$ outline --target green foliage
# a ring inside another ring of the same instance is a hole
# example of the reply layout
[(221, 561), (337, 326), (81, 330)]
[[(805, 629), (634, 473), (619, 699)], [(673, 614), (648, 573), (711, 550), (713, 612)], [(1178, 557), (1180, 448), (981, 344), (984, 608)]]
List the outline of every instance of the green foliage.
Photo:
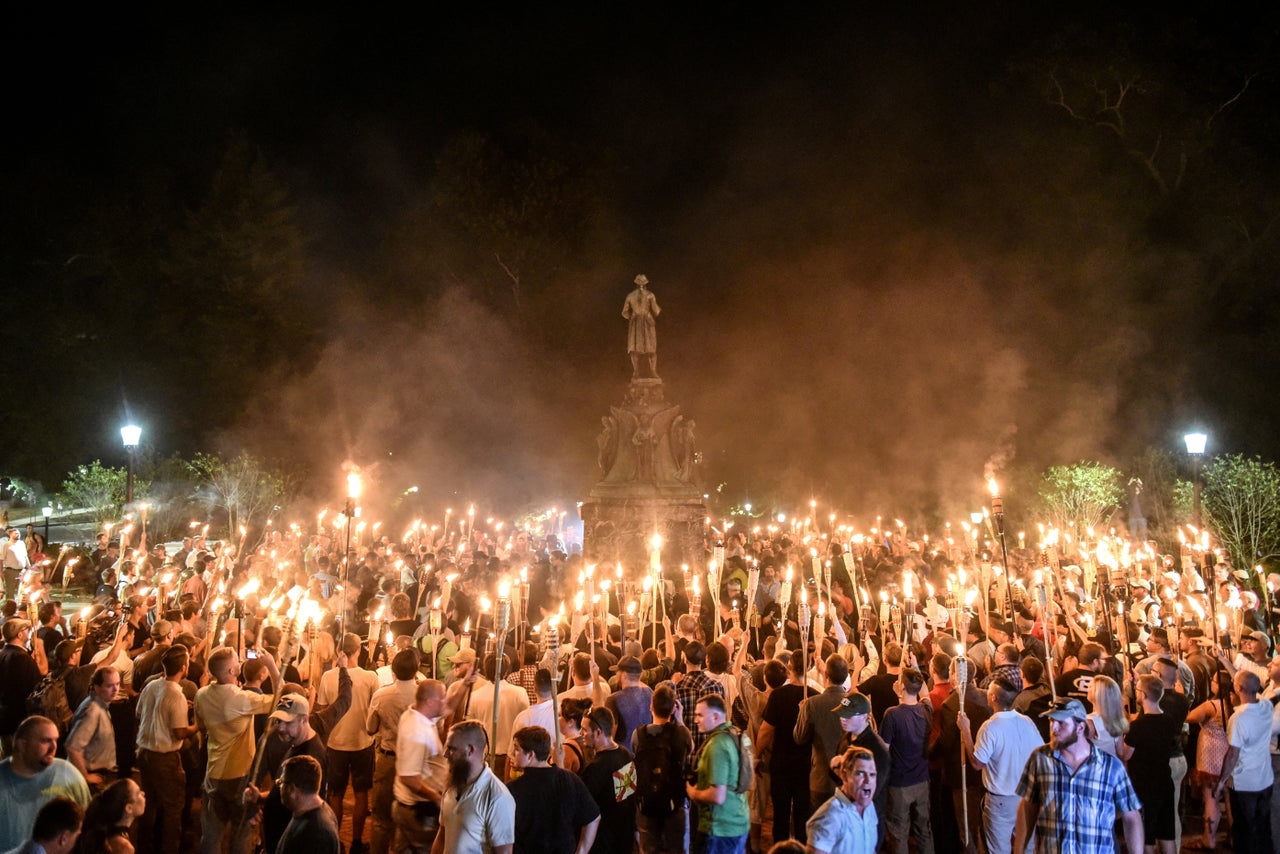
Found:
[(1174, 486), (1172, 505), (1173, 519), (1178, 520), (1192, 520), (1194, 509), (1194, 487), (1193, 482), (1179, 479)]
[(1072, 465), (1050, 467), (1042, 476), (1039, 493), (1045, 509), (1052, 522), (1060, 528), (1068, 530), (1073, 522), (1078, 530), (1101, 527), (1117, 509), (1124, 495), (1121, 472), (1112, 466), (1097, 462), (1083, 461)]
[[(98, 459), (68, 473), (63, 483), (59, 498), (69, 512), (86, 512), (97, 525), (119, 519), (125, 503), (127, 487), (127, 469), (104, 466)], [(149, 489), (149, 482), (144, 478), (135, 476), (134, 491), (135, 500), (144, 497)]]
[(1202, 505), (1206, 524), (1227, 550), (1234, 566), (1250, 570), (1260, 557), (1280, 549), (1280, 471), (1273, 463), (1264, 461), (1259, 457), (1248, 458), (1238, 454), (1218, 456), (1203, 472)]
[(293, 486), (292, 477), (277, 471), (269, 470), (253, 456), (243, 452), (232, 460), (225, 460), (214, 454), (197, 453), (188, 466), (195, 479), (201, 499), (211, 513), (216, 509), (225, 512), (228, 524), (227, 532), (230, 537), (242, 525), (251, 527), (266, 519), (273, 507), (286, 500)]
[(7, 476), (0, 478), (0, 496), (9, 496), (13, 502), (29, 505), (34, 505), (40, 492), (38, 487), (24, 478)]

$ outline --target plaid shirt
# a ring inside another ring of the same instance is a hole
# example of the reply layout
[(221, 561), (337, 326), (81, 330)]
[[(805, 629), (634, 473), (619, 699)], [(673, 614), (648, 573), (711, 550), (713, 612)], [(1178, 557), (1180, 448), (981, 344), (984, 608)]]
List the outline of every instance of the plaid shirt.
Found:
[(541, 701), (537, 694), (535, 677), (538, 667), (537, 663), (524, 666), (508, 675), (506, 681), (525, 689), (529, 697), (530, 705), (535, 705)]
[(1115, 757), (1091, 746), (1090, 755), (1075, 773), (1048, 744), (1032, 752), (1017, 788), (1017, 794), (1032, 801), (1039, 809), (1036, 825), (1036, 854), (1112, 854), (1115, 850), (1114, 829), (1117, 813), (1141, 809), (1141, 805), (1123, 764)]
[(699, 670), (688, 673), (676, 686), (676, 693), (682, 709), (683, 721), (692, 734), (694, 752), (698, 752), (706, 738), (706, 734), (700, 732), (693, 717), (697, 701), (706, 694), (716, 694), (723, 698), (727, 695), (723, 685), (710, 677), (705, 671)]

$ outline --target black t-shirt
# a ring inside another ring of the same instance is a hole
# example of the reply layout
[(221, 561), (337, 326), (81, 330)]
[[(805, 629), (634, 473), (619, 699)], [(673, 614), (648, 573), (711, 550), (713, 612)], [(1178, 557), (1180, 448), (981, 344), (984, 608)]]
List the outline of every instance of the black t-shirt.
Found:
[(42, 626), (36, 630), (36, 635), (40, 638), (44, 645), (46, 655), (52, 660), (54, 651), (56, 647), (62, 640), (66, 639), (58, 629), (48, 626)]
[(1190, 700), (1186, 695), (1166, 689), (1159, 704), (1165, 716), (1177, 722), (1178, 728), (1171, 745), (1170, 758), (1176, 758), (1184, 755), (1183, 736), (1182, 729), (1190, 709)]
[(573, 774), (560, 768), (526, 768), (520, 777), (510, 783), (508, 787), (515, 801), (515, 854), (570, 854), (575, 850), (581, 828), (601, 815), (600, 809), (583, 781)]
[(635, 772), (632, 754), (626, 748), (618, 747), (612, 750), (597, 752), (593, 761), (582, 770), (581, 776), (601, 815), (601, 821), (592, 850), (593, 854), (611, 854), (622, 851), (630, 851), (633, 846), (637, 800), (635, 794)]
[(866, 680), (858, 686), (858, 691), (868, 696), (872, 706), (872, 715), (878, 726), (882, 722), (885, 712), (890, 708), (897, 705), (899, 701), (893, 685), (898, 681), (898, 675), (886, 673), (874, 676)]
[(144, 618), (141, 624), (135, 626), (130, 623), (128, 624), (131, 636), (128, 646), (129, 650), (140, 648), (146, 648), (151, 639), (150, 630)]
[(341, 854), (341, 847), (335, 815), (327, 804), (322, 804), (319, 808), (292, 817), (275, 850), (275, 854)]
[(786, 684), (773, 690), (768, 699), (762, 718), (775, 729), (769, 765), (770, 773), (785, 774), (789, 772), (808, 774), (812, 750), (809, 745), (797, 745), (793, 735), (799, 712), (799, 706), (803, 699), (814, 694), (812, 690), (800, 685)]
[(12, 735), (27, 716), (26, 699), (42, 678), (36, 663), (28, 652), (14, 644), (6, 644), (0, 651), (0, 735)]
[[(268, 738), (263, 757), (263, 773), (270, 773), (272, 780), (279, 776), (279, 770), (287, 759), (301, 755), (311, 756), (319, 762), (322, 773), (319, 793), (322, 798), (327, 795), (327, 749), (318, 735), (299, 745), (289, 746), (279, 735)], [(262, 804), (264, 841), (268, 851), (276, 851), (275, 846), (285, 832), (290, 820), (290, 812), (282, 803), (279, 785), (273, 785)]]
[(1087, 697), (1089, 688), (1093, 680), (1098, 674), (1093, 671), (1079, 668), (1068, 672), (1059, 677), (1055, 683), (1056, 692), (1059, 697), (1068, 697), (1080, 700), (1087, 712), (1092, 712), (1092, 705)]
[(1130, 778), (1141, 799), (1146, 800), (1146, 796), (1172, 795), (1172, 776), (1169, 764), (1171, 743), (1173, 738), (1180, 733), (1181, 722), (1165, 714), (1144, 714), (1131, 722), (1129, 731), (1124, 738), (1125, 743), (1135, 751), (1127, 763)]

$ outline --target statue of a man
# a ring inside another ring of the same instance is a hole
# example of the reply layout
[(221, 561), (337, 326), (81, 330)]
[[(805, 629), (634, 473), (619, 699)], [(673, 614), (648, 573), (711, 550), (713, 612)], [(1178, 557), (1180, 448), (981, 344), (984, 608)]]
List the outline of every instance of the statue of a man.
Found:
[(660, 312), (655, 296), (647, 288), (648, 278), (642, 274), (636, 277), (634, 283), (638, 286), (627, 296), (621, 315), (629, 321), (627, 350), (633, 367), (633, 378), (656, 378), (656, 318)]

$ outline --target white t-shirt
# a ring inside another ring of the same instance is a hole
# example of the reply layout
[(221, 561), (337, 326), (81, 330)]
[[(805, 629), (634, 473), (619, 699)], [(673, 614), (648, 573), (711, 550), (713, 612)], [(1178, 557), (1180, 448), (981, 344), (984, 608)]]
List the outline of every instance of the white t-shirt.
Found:
[[(352, 700), (350, 708), (331, 730), (326, 747), (331, 750), (354, 751), (364, 750), (373, 744), (373, 737), (367, 732), (366, 725), (369, 706), (373, 693), (381, 687), (377, 674), (359, 667), (347, 667), (352, 684)], [(338, 699), (338, 671), (335, 666), (322, 675), (317, 695), (317, 705), (322, 706), (330, 705)]]
[(1269, 745), (1271, 738), (1273, 710), (1270, 701), (1260, 700), (1250, 704), (1238, 706), (1229, 719), (1227, 727), (1228, 744), (1240, 750), (1232, 776), (1231, 787), (1239, 792), (1259, 792), (1272, 785), (1274, 778), (1271, 766)]
[(1259, 679), (1262, 685), (1266, 685), (1269, 681), (1268, 668), (1267, 663), (1259, 663), (1241, 652), (1237, 654), (1233, 662), (1234, 667), (1238, 671), (1243, 670), (1254, 673)]
[(1030, 754), (1044, 743), (1034, 723), (1026, 716), (1013, 710), (997, 712), (980, 726), (974, 746), (974, 757), (986, 766), (982, 772), (983, 784), (989, 793), (1008, 797), (1014, 795)]
[(153, 680), (144, 686), (138, 697), (137, 706), (138, 727), (137, 732), (137, 747), (155, 752), (165, 753), (178, 750), (182, 745), (182, 740), (173, 737), (173, 730), (188, 727), (187, 701), (181, 687), (175, 683), (162, 678)]
[[(512, 737), (516, 731), (528, 726), (538, 726), (547, 731), (553, 745), (555, 744), (556, 730), (558, 724), (556, 712), (552, 707), (552, 699), (547, 699), (520, 712), (516, 717), (511, 728)], [(509, 742), (507, 752), (509, 756), (516, 750), (513, 737)]]
[(401, 783), (399, 777), (422, 777), (427, 784), (438, 791), (443, 791), (447, 782), (448, 770), (438, 729), (438, 719), (427, 718), (414, 708), (409, 708), (404, 711), (399, 720), (396, 744), (396, 779), (393, 784), (394, 798), (404, 804), (413, 804), (424, 800)]
[(499, 683), (497, 733), (493, 733), (494, 683), (480, 677), (473, 687), (467, 717), (480, 721), (489, 733), (490, 742), (499, 751), (505, 750), (510, 742), (514, 722), (519, 713), (529, 708), (528, 695), (524, 689), (504, 680)]

